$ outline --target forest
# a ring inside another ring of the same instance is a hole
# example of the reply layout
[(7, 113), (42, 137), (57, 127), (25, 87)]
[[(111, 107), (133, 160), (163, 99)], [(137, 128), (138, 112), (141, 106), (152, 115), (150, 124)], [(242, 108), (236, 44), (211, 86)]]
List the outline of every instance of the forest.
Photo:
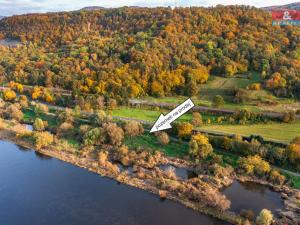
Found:
[[(212, 8), (202, 8), (198, 7), (184, 8), (131, 8), (103, 9), (92, 11), (81, 11), (43, 14), (32, 14), (8, 17), (0, 21), (0, 39), (20, 40), (23, 44), (16, 48), (0, 47), (0, 76), (8, 81), (14, 81), (22, 84), (61, 88), (72, 91), (74, 97), (83, 96), (94, 99), (98, 94), (107, 98), (114, 98), (117, 102), (122, 103), (133, 97), (148, 96), (160, 97), (178, 95), (192, 96), (197, 95), (202, 84), (206, 82), (211, 75), (229, 78), (237, 76), (250, 77), (253, 71), (258, 72), (262, 78), (262, 83), (250, 85), (252, 89), (262, 88), (271, 91), (277, 96), (295, 98), (300, 97), (300, 29), (296, 27), (284, 27), (272, 26), (271, 14), (260, 9), (246, 6), (219, 6)], [(50, 97), (55, 100), (55, 95)]]

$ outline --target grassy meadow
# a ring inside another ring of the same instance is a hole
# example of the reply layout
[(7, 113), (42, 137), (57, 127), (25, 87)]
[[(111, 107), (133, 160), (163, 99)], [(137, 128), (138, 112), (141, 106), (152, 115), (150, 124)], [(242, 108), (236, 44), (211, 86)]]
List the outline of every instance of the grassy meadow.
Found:
[(296, 121), (298, 122), (288, 123), (277, 123), (265, 124), (243, 125), (210, 125), (201, 127), (201, 130), (222, 132), (230, 134), (239, 134), (247, 136), (252, 135), (250, 134), (260, 135), (266, 139), (268, 140), (272, 140), (284, 142), (289, 142), (295, 138), (296, 136), (300, 136), (300, 121)]

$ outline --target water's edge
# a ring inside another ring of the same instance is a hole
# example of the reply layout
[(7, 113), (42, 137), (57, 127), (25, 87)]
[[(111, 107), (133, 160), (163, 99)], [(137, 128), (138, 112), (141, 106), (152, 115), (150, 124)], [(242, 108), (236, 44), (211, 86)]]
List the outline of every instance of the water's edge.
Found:
[[(53, 148), (44, 148), (40, 150), (36, 150), (34, 146), (30, 143), (13, 136), (8, 130), (0, 130), (0, 140), (2, 139), (21, 146), (25, 148), (31, 149), (37, 152), (45, 155), (51, 157), (87, 170), (94, 173), (113, 179), (121, 183), (137, 188), (150, 192), (156, 195), (159, 195), (159, 190), (155, 187), (148, 185), (146, 185), (138, 179), (134, 178), (128, 179), (117, 176), (120, 174), (114, 174), (106, 169), (104, 169), (98, 166), (98, 161), (86, 158), (81, 158), (73, 154), (66, 152), (58, 152)], [(229, 212), (220, 213), (206, 207), (200, 205), (199, 202), (199, 207), (184, 199), (174, 195), (167, 195), (166, 198), (184, 205), (185, 206), (199, 212), (227, 222), (235, 225), (235, 215)]]

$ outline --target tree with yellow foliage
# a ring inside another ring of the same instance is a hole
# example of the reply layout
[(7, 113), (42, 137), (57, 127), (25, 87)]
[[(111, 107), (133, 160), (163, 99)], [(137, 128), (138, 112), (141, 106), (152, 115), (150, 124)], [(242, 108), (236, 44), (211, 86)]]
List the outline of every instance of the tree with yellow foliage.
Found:
[(41, 150), (40, 149), (48, 146), (52, 144), (54, 140), (54, 136), (48, 132), (35, 132), (33, 136), (35, 141), (35, 146), (37, 150)]
[(300, 164), (300, 145), (296, 143), (292, 143), (288, 145), (286, 150), (288, 159), (291, 163), (298, 165)]
[(16, 93), (12, 90), (8, 89), (10, 90), (5, 90), (3, 94), (3, 97), (5, 101), (14, 101), (16, 98)]
[(210, 143), (209, 142), (208, 137), (203, 134), (195, 134), (197, 135), (193, 135), (189, 143), (189, 153), (192, 158), (199, 159), (204, 159), (208, 157), (213, 151), (213, 149)]
[(247, 174), (255, 174), (261, 176), (268, 174), (270, 172), (271, 168), (269, 164), (269, 163), (264, 160), (258, 155), (254, 155), (254, 156), (243, 157), (239, 159), (238, 163), (240, 168), (241, 169)]
[(178, 124), (177, 129), (178, 133), (178, 137), (180, 138), (184, 138), (190, 136), (193, 129), (193, 125), (187, 122), (182, 123)]

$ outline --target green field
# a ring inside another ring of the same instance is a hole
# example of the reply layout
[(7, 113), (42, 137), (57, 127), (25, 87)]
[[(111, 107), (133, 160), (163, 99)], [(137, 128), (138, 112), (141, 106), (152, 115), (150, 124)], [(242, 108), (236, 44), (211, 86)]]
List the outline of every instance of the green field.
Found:
[[(147, 149), (151, 151), (157, 150), (163, 152), (168, 156), (181, 158), (188, 155), (188, 151), (189, 147), (187, 142), (182, 142), (173, 140), (172, 139), (168, 145), (160, 145), (157, 141), (155, 136), (150, 134), (145, 134), (143, 135), (129, 138), (128, 136), (125, 140), (125, 144), (131, 148), (136, 149), (140, 147)], [(229, 152), (227, 152), (220, 150), (216, 150), (215, 148), (214, 152), (223, 156), (223, 158), (224, 162), (233, 166), (234, 168), (235, 166), (236, 168), (239, 157)]]
[(272, 140), (284, 142), (289, 142), (297, 136), (300, 136), (300, 121), (296, 121), (298, 122), (290, 123), (291, 124), (283, 123), (262, 124), (248, 125), (210, 125), (201, 127), (202, 130), (211, 131), (222, 132), (230, 134), (238, 134), (248, 136), (253, 134), (257, 135), (261, 135), (263, 137), (268, 140)]
[(45, 121), (47, 121), (49, 126), (52, 127), (56, 127), (58, 124), (57, 118), (54, 116), (47, 115), (43, 113), (39, 115), (36, 115), (33, 110), (29, 109), (23, 109), (24, 116), (23, 118), (24, 122), (29, 123), (33, 123), (35, 118), (39, 117), (40, 118)]
[[(121, 117), (139, 119), (137, 120), (142, 120), (151, 122), (155, 122), (158, 118), (161, 113), (165, 113), (169, 112), (165, 110), (160, 111), (156, 111), (148, 109), (131, 108), (127, 107), (121, 107), (119, 108), (111, 111), (111, 112), (113, 116), (117, 116)], [(189, 121), (192, 119), (192, 115), (190, 114), (186, 114), (184, 115), (177, 120), (183, 122)]]
[[(161, 113), (167, 114), (170, 111), (161, 109), (160, 111), (156, 111), (149, 109), (132, 108), (126, 107), (118, 107), (120, 108), (107, 112), (109, 113), (113, 116), (116, 116), (126, 118), (131, 118), (145, 121), (154, 123), (158, 118)], [(184, 122), (191, 122), (192, 118), (192, 114), (191, 113), (187, 113), (182, 116), (175, 121)], [(202, 113), (202, 119), (205, 120), (209, 119), (212, 121), (212, 125), (215, 121), (217, 116)]]
[(168, 145), (163, 146), (158, 143), (155, 136), (150, 134), (145, 134), (143, 135), (129, 138), (126, 138), (125, 143), (127, 145), (131, 148), (135, 149), (139, 147), (142, 147), (149, 150), (157, 150), (165, 153), (166, 155), (174, 157), (182, 157), (188, 154), (188, 144), (185, 142), (180, 143), (180, 142), (171, 141)]

